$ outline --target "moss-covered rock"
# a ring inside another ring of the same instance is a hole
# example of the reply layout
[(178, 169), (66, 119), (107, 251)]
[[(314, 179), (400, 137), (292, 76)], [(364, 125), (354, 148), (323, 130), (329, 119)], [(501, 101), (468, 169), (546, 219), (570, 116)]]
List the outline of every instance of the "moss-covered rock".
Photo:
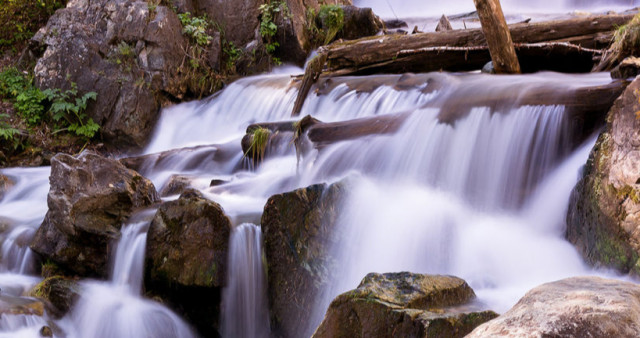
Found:
[(29, 295), (43, 300), (50, 304), (47, 308), (50, 314), (57, 318), (61, 318), (68, 312), (78, 299), (80, 295), (80, 286), (75, 280), (61, 276), (54, 276), (46, 278), (29, 291)]
[(77, 157), (63, 154), (56, 155), (51, 161), (50, 189), (47, 200), (49, 209), (42, 224), (36, 233), (30, 245), (31, 249), (68, 271), (83, 276), (107, 277), (108, 273), (108, 261), (114, 239), (119, 238), (121, 225), (134, 211), (148, 206), (158, 201), (157, 193), (152, 183), (133, 170), (127, 168), (116, 160), (105, 158), (93, 153), (86, 152)]
[(145, 263), (146, 274), (145, 283), (148, 291), (159, 296), (188, 318), (206, 336), (217, 334), (221, 292), (225, 281), (229, 241), (232, 224), (220, 205), (207, 199), (199, 192), (189, 188), (176, 200), (165, 203), (158, 210), (152, 222), (148, 233)]
[(640, 286), (633, 283), (594, 277), (574, 277), (538, 286), (530, 291), (510, 310), (494, 320), (480, 326), (467, 337), (474, 338), (489, 337), (640, 337)]
[(329, 185), (323, 184), (315, 185), (290, 192), (272, 196), (266, 204), (261, 222), (268, 273), (269, 298), (272, 329), (276, 334), (285, 337), (294, 337), (309, 336), (308, 320), (314, 305), (329, 280), (329, 275), (334, 268), (335, 262), (330, 250), (339, 237), (336, 231), (337, 212), (345, 193), (344, 183)]
[(640, 255), (640, 122), (638, 118), (640, 109), (640, 80), (635, 80), (615, 102), (608, 114), (606, 130), (599, 136), (596, 144), (592, 150), (581, 179), (572, 192), (567, 218), (567, 237), (591, 265), (612, 267), (624, 273), (632, 272), (636, 274), (640, 273), (639, 259)]
[(366, 276), (357, 288), (340, 295), (333, 300), (322, 323), (312, 337), (463, 337), (479, 325), (498, 316), (492, 311), (475, 311), (470, 307), (463, 307), (475, 298), (475, 294), (465, 281), (459, 278), (450, 276), (426, 275), (404, 272), (382, 274), (372, 273)]

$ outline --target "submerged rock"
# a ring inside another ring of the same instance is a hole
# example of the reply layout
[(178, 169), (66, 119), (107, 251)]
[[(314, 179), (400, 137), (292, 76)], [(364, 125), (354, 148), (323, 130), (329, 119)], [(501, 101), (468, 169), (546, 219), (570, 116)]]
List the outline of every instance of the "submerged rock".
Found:
[(101, 133), (105, 140), (117, 146), (143, 147), (157, 119), (161, 101), (174, 98), (181, 98), (186, 94), (189, 79), (181, 73), (187, 40), (182, 34), (182, 26), (175, 12), (163, 5), (152, 6), (145, 1), (93, 0), (78, 0), (69, 2), (66, 8), (58, 10), (44, 27), (32, 38), (43, 52), (35, 67), (35, 81), (40, 88), (70, 88), (71, 82), (77, 83), (79, 93), (97, 91), (97, 101), (88, 105), (86, 113), (102, 126)]
[(600, 135), (589, 157), (581, 179), (572, 192), (567, 217), (567, 238), (591, 265), (612, 267), (624, 273), (640, 273), (640, 200), (640, 121), (638, 113), (640, 109), (640, 80), (637, 79), (630, 84), (623, 93), (614, 103), (608, 114), (606, 129)]
[(148, 291), (165, 299), (197, 326), (202, 334), (209, 336), (217, 332), (220, 307), (221, 290), (225, 282), (227, 258), (232, 224), (220, 205), (207, 199), (198, 191), (190, 189), (183, 192), (179, 199), (165, 203), (158, 210), (151, 224), (148, 232), (145, 263), (146, 274), (145, 283)]
[(8, 177), (4, 175), (0, 174), (0, 199), (1, 201), (4, 197), (5, 193), (12, 187), (13, 187), (15, 183)]
[(450, 276), (426, 275), (403, 272), (382, 274), (372, 273), (366, 276), (357, 288), (340, 295), (333, 300), (322, 323), (313, 336), (317, 338), (324, 337), (463, 337), (479, 325), (498, 316), (494, 311), (476, 311), (463, 307), (455, 307), (467, 304), (475, 298), (475, 293), (463, 279)]
[(119, 238), (121, 225), (136, 209), (148, 206), (158, 201), (156, 190), (151, 182), (134, 171), (125, 167), (116, 160), (102, 157), (96, 154), (86, 152), (77, 157), (63, 154), (56, 155), (51, 162), (50, 189), (47, 200), (49, 209), (42, 224), (36, 233), (31, 244), (31, 249), (65, 269), (81, 276), (93, 276), (106, 277), (108, 273), (107, 264), (113, 239)]
[(272, 331), (284, 337), (296, 337), (307, 336), (311, 334), (308, 321), (316, 301), (327, 283), (336, 263), (330, 250), (339, 237), (336, 227), (339, 206), (344, 196), (344, 184), (339, 183), (330, 185), (320, 184), (273, 196), (266, 203), (261, 222), (268, 273), (268, 288)]
[(510, 310), (496, 319), (477, 327), (468, 337), (571, 337), (640, 337), (640, 286), (632, 283), (595, 277), (574, 277), (538, 286), (530, 291)]
[(190, 187), (191, 189), (192, 179), (191, 177), (180, 175), (172, 175), (164, 186), (161, 190), (160, 195), (164, 197), (168, 196), (181, 194)]

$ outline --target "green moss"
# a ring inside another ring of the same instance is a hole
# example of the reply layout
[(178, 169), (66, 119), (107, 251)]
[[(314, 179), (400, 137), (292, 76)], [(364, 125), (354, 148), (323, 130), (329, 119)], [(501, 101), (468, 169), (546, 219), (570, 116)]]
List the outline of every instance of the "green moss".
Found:
[(253, 162), (256, 164), (261, 162), (264, 158), (271, 133), (269, 129), (263, 127), (259, 127), (252, 131), (251, 138), (251, 142), (249, 147), (244, 155), (246, 157), (248, 156), (252, 158)]

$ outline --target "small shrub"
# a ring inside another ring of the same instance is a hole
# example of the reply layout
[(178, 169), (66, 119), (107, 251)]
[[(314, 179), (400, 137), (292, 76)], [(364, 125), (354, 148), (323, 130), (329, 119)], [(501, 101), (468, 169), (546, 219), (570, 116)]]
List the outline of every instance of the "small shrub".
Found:
[(183, 33), (191, 38), (200, 46), (204, 46), (208, 45), (212, 38), (206, 31), (211, 27), (211, 24), (205, 15), (198, 17), (194, 17), (188, 12), (178, 15), (183, 27)]
[(15, 137), (21, 134), (19, 130), (12, 127), (7, 121), (9, 115), (3, 112), (0, 116), (0, 139), (12, 144), (13, 150), (15, 150), (20, 147), (22, 141)]
[(0, 73), (0, 97), (11, 98), (16, 96), (27, 88), (29, 83), (28, 79), (15, 67), (8, 67)]
[(65, 91), (58, 89), (46, 89), (43, 93), (51, 103), (49, 111), (53, 120), (57, 122), (64, 121), (68, 130), (76, 135), (88, 139), (93, 138), (100, 128), (99, 125), (86, 115), (85, 111), (89, 100), (96, 100), (98, 94), (94, 92), (88, 92), (81, 96), (78, 93), (76, 84), (72, 82), (72, 88)]
[(44, 102), (46, 98), (43, 92), (34, 86), (28, 86), (30, 87), (24, 90), (16, 96), (14, 106), (19, 116), (21, 116), (30, 126), (34, 126), (38, 124), (43, 120), (45, 111)]
[(322, 5), (319, 10), (318, 17), (321, 21), (325, 31), (325, 35), (324, 44), (327, 44), (333, 40), (339, 31), (343, 28), (344, 22), (344, 12), (342, 8), (338, 5)]
[[(287, 5), (284, 1), (270, 1), (270, 2), (263, 4), (259, 7), (260, 15), (260, 33), (264, 41), (267, 54), (274, 54), (278, 47), (280, 46), (278, 42), (274, 40), (278, 30), (275, 20), (279, 16), (284, 19), (290, 17), (291, 15)], [(277, 64), (281, 64), (278, 58), (272, 57), (272, 61)]]
[(44, 26), (51, 15), (58, 9), (64, 7), (66, 0), (4, 0), (0, 2), (0, 49), (11, 47), (15, 49), (17, 48), (13, 45), (22, 43), (30, 39), (40, 27)]

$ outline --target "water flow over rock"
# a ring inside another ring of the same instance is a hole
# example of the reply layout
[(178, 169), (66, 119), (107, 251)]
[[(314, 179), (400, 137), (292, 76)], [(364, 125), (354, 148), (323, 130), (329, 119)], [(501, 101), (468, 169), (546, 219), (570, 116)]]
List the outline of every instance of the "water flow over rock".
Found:
[(234, 338), (265, 338), (270, 336), (269, 314), (267, 296), (267, 287), (265, 269), (263, 265), (262, 234), (260, 227), (253, 224), (244, 223), (234, 228), (231, 237), (229, 255), (228, 282), (223, 294), (222, 331), (223, 337)]

